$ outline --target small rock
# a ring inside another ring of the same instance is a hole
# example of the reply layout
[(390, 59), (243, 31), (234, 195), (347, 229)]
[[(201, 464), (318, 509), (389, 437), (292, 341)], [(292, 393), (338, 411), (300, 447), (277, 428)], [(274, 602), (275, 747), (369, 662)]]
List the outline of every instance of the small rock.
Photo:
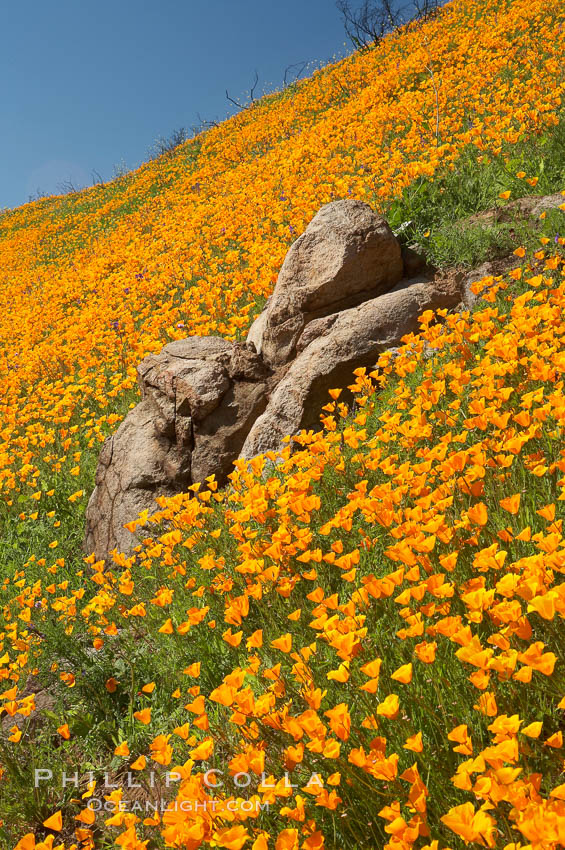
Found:
[(558, 193), (543, 197), (536, 202), (531, 211), (534, 216), (538, 216), (542, 213), (552, 209), (556, 209), (565, 203), (565, 196), (561, 193)]

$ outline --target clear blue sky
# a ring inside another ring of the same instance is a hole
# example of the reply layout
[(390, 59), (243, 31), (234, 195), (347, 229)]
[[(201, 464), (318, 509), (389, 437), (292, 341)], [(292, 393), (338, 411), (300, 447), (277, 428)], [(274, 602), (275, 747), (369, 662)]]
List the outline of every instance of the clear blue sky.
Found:
[(82, 185), (91, 184), (93, 168), (108, 180), (118, 163), (131, 169), (147, 158), (147, 150), (158, 135), (168, 136), (176, 127), (197, 124), (197, 112), (204, 118), (224, 119), (229, 111), (224, 89), (237, 98), (249, 89), (256, 68), (260, 76), (258, 93), (264, 84), (279, 87), (287, 65), (307, 60), (324, 61), (351, 51), (334, 0), (87, 0), (5, 0), (0, 17), (0, 209), (25, 203), (38, 189), (51, 194), (66, 179)]

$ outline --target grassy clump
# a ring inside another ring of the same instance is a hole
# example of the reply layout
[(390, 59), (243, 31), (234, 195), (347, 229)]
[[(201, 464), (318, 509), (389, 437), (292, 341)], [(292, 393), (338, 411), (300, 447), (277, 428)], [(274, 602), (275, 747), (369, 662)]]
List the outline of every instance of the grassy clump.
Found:
[[(483, 152), (474, 145), (466, 148), (456, 162), (438, 171), (432, 179), (422, 177), (412, 184), (384, 210), (387, 219), (403, 241), (413, 244), (423, 251), (431, 264), (439, 268), (452, 267), (473, 268), (488, 260), (508, 255), (517, 243), (533, 246), (540, 234), (554, 235), (561, 222), (560, 212), (548, 211), (541, 220), (520, 209), (517, 199), (551, 195), (560, 192), (565, 184), (565, 121), (561, 117), (553, 128), (515, 144), (503, 144), (497, 153)], [(486, 211), (492, 212), (491, 217), (477, 215)]]

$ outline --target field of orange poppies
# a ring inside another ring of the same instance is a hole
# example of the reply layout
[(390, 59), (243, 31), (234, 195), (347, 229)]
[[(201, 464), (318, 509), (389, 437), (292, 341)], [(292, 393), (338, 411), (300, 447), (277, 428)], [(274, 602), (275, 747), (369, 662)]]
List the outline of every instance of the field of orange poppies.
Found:
[(511, 231), (514, 269), (476, 284), (483, 297), (474, 313), (422, 315), (421, 332), (352, 377), (353, 405), (336, 386), (321, 413), (320, 431), (297, 436), (294, 449), (239, 465), (226, 491), (210, 485), (163, 502), (158, 515), (137, 520), (146, 537), (134, 557), (99, 563), (81, 552), (84, 512), (102, 442), (136, 401), (135, 366), (144, 355), (189, 334), (242, 338), (268, 296), (287, 248), (322, 204), (342, 196), (364, 199), (438, 258), (480, 255), (467, 233), (441, 223), (528, 194), (565, 190), (563, 124), (565, 16), (558, 0), (453, 0), (438, 14), (273, 95), (131, 174), (73, 195), (47, 198), (0, 214), (0, 846), (9, 850), (86, 850), (220, 847), (235, 850), (347, 848), (555, 848), (565, 845), (565, 618), (563, 506), (565, 499), (565, 217), (559, 210), (536, 222), (536, 232)]

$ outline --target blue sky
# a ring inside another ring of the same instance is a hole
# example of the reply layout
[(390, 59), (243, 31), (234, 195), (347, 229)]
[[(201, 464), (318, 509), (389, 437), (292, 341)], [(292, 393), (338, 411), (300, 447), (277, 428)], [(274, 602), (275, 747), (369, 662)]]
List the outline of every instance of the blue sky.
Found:
[(234, 98), (246, 94), (257, 68), (260, 78), (258, 93), (264, 85), (280, 87), (286, 66), (304, 61), (323, 62), (351, 51), (334, 0), (115, 0), (16, 0), (4, 3), (0, 17), (0, 85), (1, 95), (0, 142), (0, 209), (25, 203), (38, 190), (52, 194), (67, 179), (80, 186), (92, 183), (92, 169), (108, 180), (117, 166), (132, 168), (147, 158), (147, 150), (158, 136), (168, 136), (176, 127), (196, 125), (198, 112), (202, 118), (223, 119), (230, 109), (225, 97), (226, 86)]

